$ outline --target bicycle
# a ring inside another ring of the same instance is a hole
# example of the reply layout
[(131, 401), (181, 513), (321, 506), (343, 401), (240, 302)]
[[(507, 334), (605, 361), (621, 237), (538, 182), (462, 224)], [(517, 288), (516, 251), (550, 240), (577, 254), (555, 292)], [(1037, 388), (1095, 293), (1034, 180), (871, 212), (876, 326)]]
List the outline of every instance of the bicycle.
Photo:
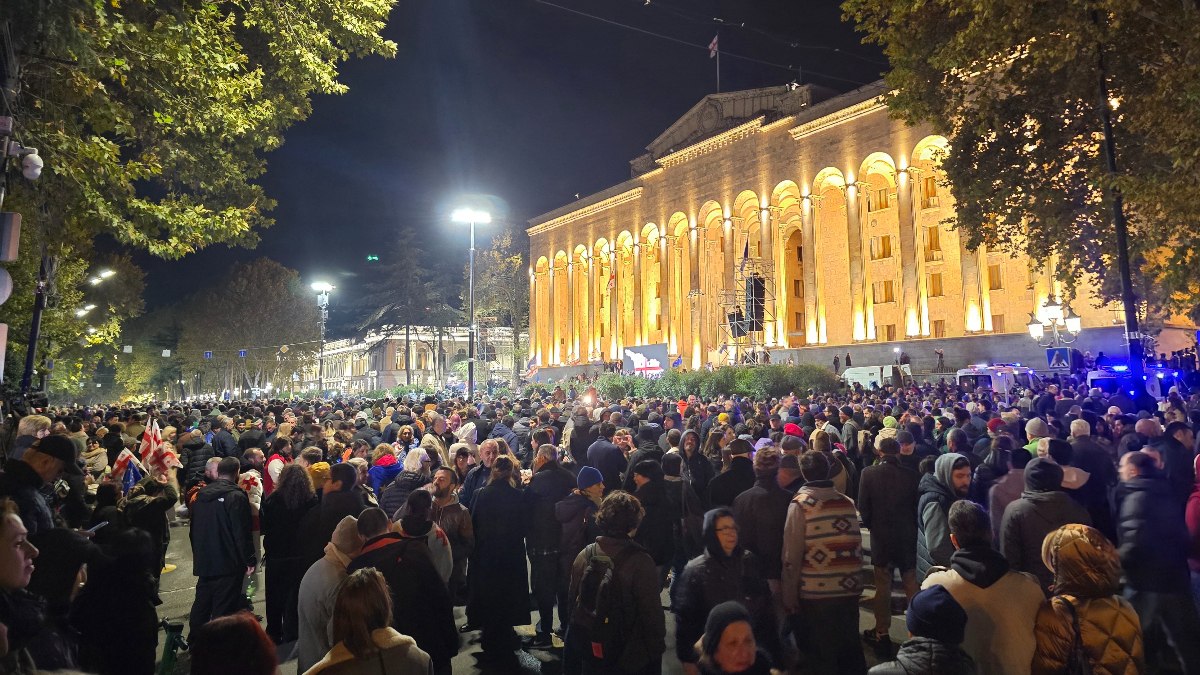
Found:
[(183, 635), (184, 625), (182, 621), (173, 622), (165, 618), (160, 622), (160, 626), (166, 633), (161, 661), (157, 670), (157, 675), (173, 675), (178, 653), (189, 651), (189, 644)]

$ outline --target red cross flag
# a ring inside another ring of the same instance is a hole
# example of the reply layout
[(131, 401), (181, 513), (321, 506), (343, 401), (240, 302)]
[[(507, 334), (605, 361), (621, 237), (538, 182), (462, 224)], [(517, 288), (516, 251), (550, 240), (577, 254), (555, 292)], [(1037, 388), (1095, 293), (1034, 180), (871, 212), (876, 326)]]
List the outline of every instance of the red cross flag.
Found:
[(709, 50), (710, 58), (714, 58), (718, 53), (719, 48), (718, 46), (719, 38), (719, 34), (715, 35), (709, 45)]
[(139, 451), (143, 464), (158, 473), (166, 473), (173, 468), (182, 466), (175, 452), (163, 442), (157, 419), (153, 419), (149, 427), (145, 429)]

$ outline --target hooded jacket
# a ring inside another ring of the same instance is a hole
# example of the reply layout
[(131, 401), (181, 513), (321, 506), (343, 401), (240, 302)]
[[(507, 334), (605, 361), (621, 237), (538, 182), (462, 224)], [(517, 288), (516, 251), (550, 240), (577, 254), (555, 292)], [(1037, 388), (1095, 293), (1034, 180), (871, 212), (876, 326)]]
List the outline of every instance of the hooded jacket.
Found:
[(949, 538), (948, 513), (950, 506), (957, 498), (952, 489), (953, 464), (959, 459), (967, 459), (962, 455), (955, 453), (946, 453), (936, 460), (934, 474), (923, 474), (919, 483), (917, 554), (917, 575), (922, 580), (933, 566), (947, 566), (954, 550)]
[(1048, 591), (1053, 580), (1053, 575), (1043, 562), (1041, 556), (1042, 544), (1046, 535), (1064, 525), (1072, 523), (1091, 525), (1091, 519), (1086, 510), (1061, 490), (1062, 468), (1050, 460), (1042, 458), (1029, 461), (1024, 473), (1026, 488), (1021, 497), (1006, 508), (1001, 527), (1000, 550), (1014, 570), (1031, 573), (1037, 577), (1043, 589)]
[(205, 442), (203, 436), (196, 434), (181, 446), (181, 460), (185, 467), (184, 490), (189, 489), (205, 479), (204, 471), (208, 460), (215, 456), (212, 446)]
[[(691, 486), (702, 502), (705, 508), (708, 508), (709, 485), (715, 475), (715, 471), (711, 463), (702, 453), (700, 434), (693, 430), (687, 430), (682, 433), (679, 447), (683, 460), (682, 469), (683, 477), (690, 481)], [(690, 458), (684, 450), (689, 435), (695, 439), (695, 449)]]
[(942, 585), (962, 607), (968, 616), (962, 648), (974, 661), (981, 675), (1021, 675), (1028, 672), (1035, 648), (1033, 622), (1045, 597), (1034, 576), (1011, 571), (1004, 557), (991, 546), (960, 547), (951, 557), (950, 569), (930, 574), (922, 585), (922, 589)]
[(731, 458), (729, 469), (714, 477), (709, 484), (709, 507), (731, 506), (738, 495), (754, 486), (755, 478), (752, 461), (748, 455), (736, 455)]
[(575, 415), (571, 417), (572, 428), (570, 433), (569, 450), (577, 466), (587, 465), (587, 450), (595, 441), (597, 437), (596, 431), (592, 422), (586, 415)]
[(554, 505), (555, 516), (561, 526), (560, 559), (565, 569), (569, 569), (575, 559), (585, 546), (594, 542), (599, 533), (594, 518), (597, 506), (591, 499), (577, 490), (573, 491)]
[(669, 498), (666, 489), (666, 480), (652, 480), (636, 490), (635, 495), (645, 508), (645, 514), (634, 539), (647, 550), (658, 567), (670, 564), (674, 557), (682, 521), (681, 506)]
[(929, 638), (913, 637), (903, 643), (898, 651), (896, 660), (879, 664), (870, 669), (869, 675), (974, 675), (977, 671), (972, 659), (962, 648)]
[(765, 617), (762, 600), (768, 595), (765, 578), (759, 572), (756, 558), (740, 546), (736, 547), (731, 554), (726, 555), (717, 537), (716, 521), (723, 517), (734, 517), (729, 509), (717, 508), (705, 513), (703, 532), (705, 552), (688, 562), (673, 592), (673, 611), (676, 616), (676, 654), (682, 663), (695, 663), (699, 657), (694, 646), (703, 634), (706, 620), (712, 608), (726, 601), (740, 601), (749, 611), (757, 630)]
[(371, 486), (374, 494), (381, 495), (383, 491), (403, 470), (403, 466), (394, 454), (386, 453), (379, 457), (368, 470)]
[(1142, 633), (1137, 613), (1125, 599), (1116, 594), (1121, 574), (1121, 563), (1113, 546), (1096, 530), (1080, 525), (1068, 525), (1054, 532), (1043, 545), (1043, 556), (1053, 569), (1056, 595), (1042, 603), (1037, 615), (1034, 629), (1036, 645), (1032, 666), (1033, 675), (1056, 675), (1065, 671), (1072, 648), (1075, 632), (1067, 602), (1071, 603), (1080, 625), (1082, 647), (1089, 657), (1093, 674), (1134, 675), (1144, 672)]
[(247, 568), (256, 564), (255, 551), (252, 540), (252, 522), (249, 498), (238, 485), (225, 479), (217, 479), (200, 490), (192, 507), (190, 534), (193, 556), (193, 574), (198, 577), (244, 576)]

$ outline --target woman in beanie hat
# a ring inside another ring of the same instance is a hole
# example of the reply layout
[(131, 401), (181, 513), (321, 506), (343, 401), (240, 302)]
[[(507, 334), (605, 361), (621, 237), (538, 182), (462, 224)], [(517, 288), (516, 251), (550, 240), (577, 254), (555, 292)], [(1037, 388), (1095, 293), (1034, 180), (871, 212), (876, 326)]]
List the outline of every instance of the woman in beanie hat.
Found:
[(739, 602), (729, 601), (717, 605), (709, 612), (703, 635), (694, 647), (700, 655), (697, 664), (700, 672), (706, 675), (765, 675), (771, 672), (769, 660), (766, 654), (757, 648), (749, 613)]
[(907, 627), (911, 637), (899, 649), (896, 660), (875, 666), (869, 671), (870, 675), (974, 675), (976, 668), (972, 659), (960, 647), (968, 618), (965, 611), (944, 586), (935, 585), (914, 595), (910, 603), (906, 619)]

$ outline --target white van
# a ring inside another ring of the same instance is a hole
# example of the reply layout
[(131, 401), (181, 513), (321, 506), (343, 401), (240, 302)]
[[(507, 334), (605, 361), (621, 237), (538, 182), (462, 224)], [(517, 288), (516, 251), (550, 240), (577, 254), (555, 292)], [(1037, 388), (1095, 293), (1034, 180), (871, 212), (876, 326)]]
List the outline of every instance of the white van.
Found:
[(956, 371), (958, 385), (968, 387), (971, 391), (980, 388), (1004, 395), (1008, 395), (1027, 388), (1037, 389), (1040, 384), (1040, 379), (1032, 368), (1020, 366), (1020, 364), (999, 364), (991, 365), (981, 364)]
[(897, 374), (910, 381), (912, 376), (910, 366), (906, 364), (898, 366), (890, 364), (881, 366), (856, 366), (847, 368), (841, 372), (841, 377), (846, 384), (851, 387), (859, 385), (866, 389), (878, 388), (889, 384), (894, 385)]

